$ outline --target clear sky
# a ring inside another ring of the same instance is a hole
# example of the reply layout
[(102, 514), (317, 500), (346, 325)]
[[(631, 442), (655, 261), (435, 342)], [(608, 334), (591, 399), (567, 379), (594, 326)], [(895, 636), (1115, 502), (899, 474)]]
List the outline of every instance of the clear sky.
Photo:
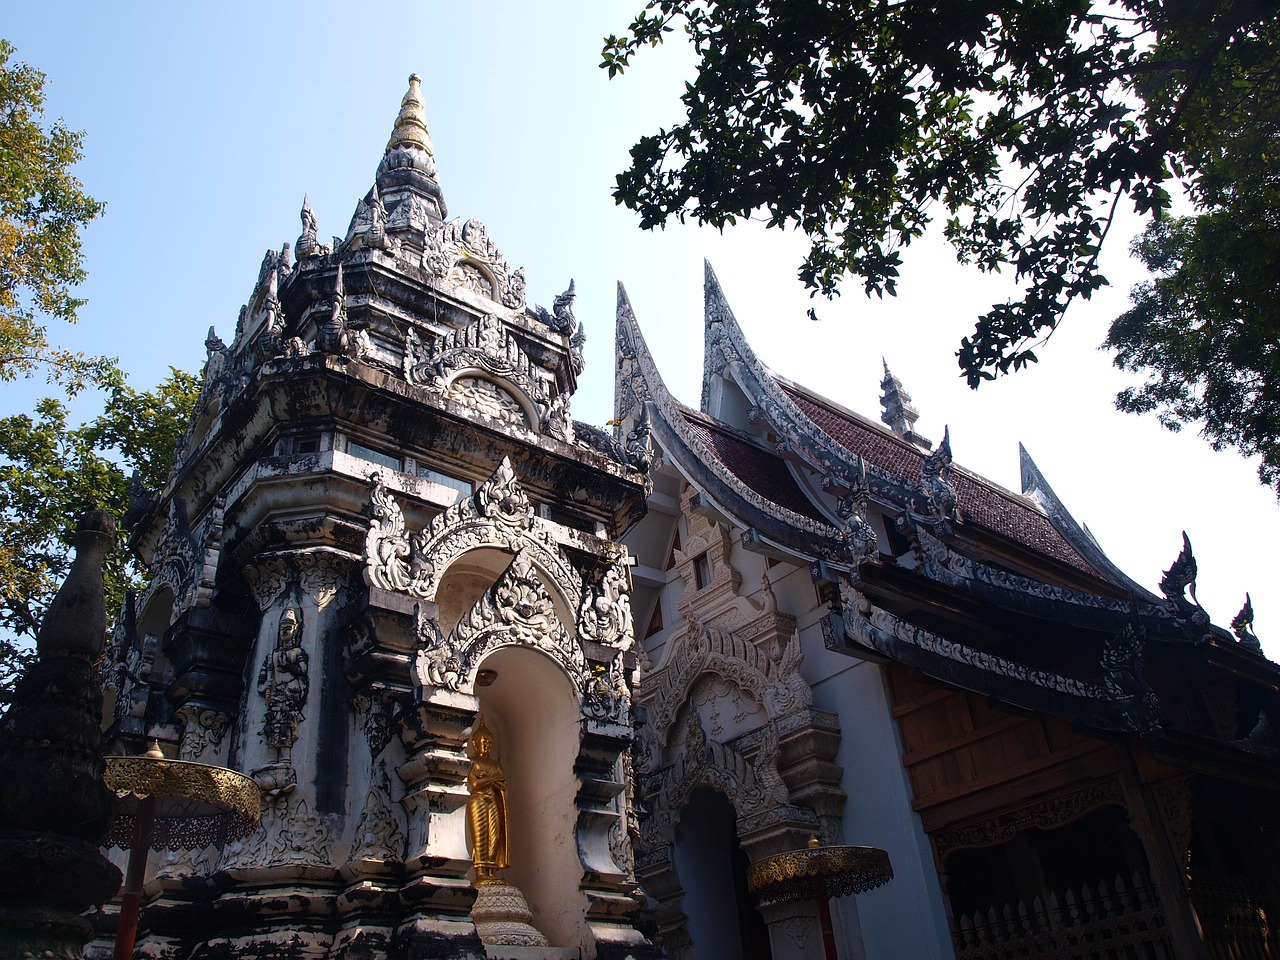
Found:
[[(1062, 329), (1040, 350), (1041, 364), (973, 392), (960, 380), (953, 353), (979, 312), (1010, 295), (1009, 283), (958, 266), (944, 246), (926, 242), (910, 249), (898, 298), (868, 302), (855, 285), (835, 304), (816, 303), (819, 323), (804, 317), (811, 301), (795, 277), (804, 239), (750, 222), (721, 234), (688, 226), (643, 234), (634, 215), (614, 205), (609, 191), (633, 141), (678, 117), (678, 97), (693, 61), (677, 42), (641, 55), (633, 72), (610, 82), (598, 67), (603, 34), (624, 30), (642, 0), (557, 0), (553, 3), (355, 3), (80, 4), (48, 1), (9, 5), (0, 33), (17, 46), (17, 57), (48, 73), (48, 111), (88, 134), (79, 176), (108, 210), (86, 233), (87, 303), (77, 327), (50, 330), (55, 339), (83, 350), (118, 355), (137, 387), (152, 386), (173, 366), (198, 369), (209, 325), (229, 340), (265, 250), (298, 237), (301, 199), (308, 192), (323, 236), (344, 234), (357, 200), (368, 190), (411, 71), (420, 75), (449, 214), (483, 221), (509, 263), (526, 267), (530, 300), (547, 304), (575, 278), (588, 338), (587, 368), (572, 407), (575, 418), (602, 425), (611, 416), (615, 284), (623, 281), (667, 384), (680, 399), (697, 406), (701, 375), (702, 258), (710, 258), (755, 352), (774, 370), (876, 419), (882, 355), (915, 399), (921, 433), (937, 440), (949, 423), (956, 462), (1018, 491), (1018, 441), (1024, 443), (1061, 499), (1124, 571), (1153, 590), (1189, 532), (1199, 564), (1198, 596), (1217, 624), (1226, 626), (1251, 590), (1260, 639), (1280, 657), (1280, 601), (1273, 599), (1280, 512), (1272, 493), (1258, 484), (1255, 465), (1230, 452), (1214, 453), (1193, 432), (1171, 435), (1153, 420), (1116, 413), (1111, 399), (1127, 381), (1097, 347), (1141, 272), (1129, 262), (1124, 233), (1113, 236), (1104, 260), (1114, 286), (1071, 310)], [(41, 384), (0, 386), (0, 413), (29, 409)]]

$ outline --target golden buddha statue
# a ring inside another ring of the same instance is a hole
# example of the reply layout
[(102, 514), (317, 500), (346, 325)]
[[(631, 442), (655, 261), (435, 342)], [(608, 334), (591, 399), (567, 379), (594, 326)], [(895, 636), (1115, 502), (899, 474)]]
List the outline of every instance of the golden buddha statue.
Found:
[(469, 794), (466, 806), (466, 815), (472, 860), (475, 868), (477, 886), (488, 886), (506, 883), (496, 872), (509, 866), (508, 844), (507, 789), (505, 773), (500, 763), (490, 755), (494, 745), (494, 737), (484, 724), (483, 716), (479, 716), (470, 741), (473, 755), (467, 779)]

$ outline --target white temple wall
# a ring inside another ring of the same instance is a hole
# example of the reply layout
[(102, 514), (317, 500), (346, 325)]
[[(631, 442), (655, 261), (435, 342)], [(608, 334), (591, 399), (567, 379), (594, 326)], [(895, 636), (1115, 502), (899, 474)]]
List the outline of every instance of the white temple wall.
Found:
[(587, 902), (579, 887), (583, 871), (576, 838), (576, 797), (580, 783), (573, 770), (580, 743), (580, 712), (577, 698), (566, 676), (546, 655), (526, 648), (502, 647), (485, 658), (480, 667), (497, 673), (492, 685), (478, 687), (480, 710), (497, 743), (496, 756), (507, 774), (509, 804), (510, 868), (505, 875), (522, 891), (533, 914), (533, 923), (555, 946), (585, 948), (592, 937), (585, 921)]
[[(848, 795), (843, 814), (844, 843), (879, 847), (888, 851), (895, 876), (890, 883), (855, 898), (833, 901), (833, 911), (840, 912), (849, 935), (848, 955), (858, 957), (856, 928), (860, 925), (866, 960), (901, 958), (949, 958), (953, 956), (949, 927), (930, 845), (917, 814), (911, 809), (912, 793), (902, 759), (903, 751), (882, 667), (825, 649), (820, 619), (829, 611), (819, 601), (808, 569), (780, 562), (767, 570), (780, 609), (796, 616), (804, 658), (800, 670), (814, 691), (814, 708), (839, 714), (842, 734), (837, 759), (844, 772), (842, 785)], [(743, 587), (757, 583), (766, 566), (765, 558), (738, 547), (732, 561), (743, 574)]]
[[(849, 666), (822, 679), (814, 686), (815, 706), (840, 714), (842, 736), (837, 758), (844, 771), (843, 785), (848, 794), (843, 821), (846, 843), (881, 847), (888, 851), (895, 876), (892, 882), (858, 896), (858, 913), (868, 960), (908, 957), (950, 958), (953, 954), (942, 895), (929, 842), (916, 813), (911, 809), (912, 795), (902, 760), (901, 742), (880, 665), (852, 660)], [(821, 630), (807, 630), (828, 659), (847, 659), (822, 648)], [(810, 643), (806, 643), (806, 661), (810, 655)]]

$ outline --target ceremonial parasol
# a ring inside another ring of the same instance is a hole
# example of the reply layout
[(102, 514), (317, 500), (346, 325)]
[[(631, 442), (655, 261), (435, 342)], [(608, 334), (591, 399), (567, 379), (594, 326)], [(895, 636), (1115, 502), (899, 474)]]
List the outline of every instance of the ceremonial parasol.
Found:
[(148, 853), (150, 849), (197, 849), (245, 836), (260, 823), (260, 791), (253, 779), (233, 770), (199, 763), (165, 759), (157, 743), (141, 757), (106, 757), (105, 782), (118, 798), (118, 814), (106, 844), (131, 851), (120, 911), (115, 960), (130, 960), (133, 951)]
[(760, 902), (777, 902), (813, 899), (817, 900), (826, 960), (838, 960), (828, 900), (832, 897), (851, 895), (870, 890), (891, 880), (893, 875), (887, 851), (878, 848), (861, 846), (824, 846), (813, 836), (806, 849), (790, 851), (763, 858), (750, 866), (747, 877), (748, 889)]

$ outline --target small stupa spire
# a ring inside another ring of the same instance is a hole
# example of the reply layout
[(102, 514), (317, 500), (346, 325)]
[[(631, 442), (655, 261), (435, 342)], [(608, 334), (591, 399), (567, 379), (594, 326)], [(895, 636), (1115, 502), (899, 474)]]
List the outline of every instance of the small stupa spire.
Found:
[(392, 216), (391, 221), (411, 222), (423, 217), (443, 220), (448, 215), (439, 182), (433, 147), (427, 124), (420, 77), (416, 72), (409, 77), (409, 87), (402, 100), (395, 124), (376, 174), (376, 187), (388, 213), (393, 214), (402, 202), (413, 196), (412, 206), (398, 217)]
[(900, 380), (892, 374), (886, 360), (882, 357), (884, 377), (881, 383), (882, 391), (880, 402), (882, 409), (881, 420), (901, 437), (926, 448), (932, 446), (930, 442), (914, 432), (914, 425), (919, 416), (918, 411), (914, 408), (910, 394), (905, 390)]
[(415, 73), (409, 77), (409, 88), (402, 100), (395, 126), (386, 148), (388, 152), (400, 146), (414, 146), (424, 150), (429, 156), (435, 156), (426, 122), (425, 111), (421, 95), (421, 77)]

